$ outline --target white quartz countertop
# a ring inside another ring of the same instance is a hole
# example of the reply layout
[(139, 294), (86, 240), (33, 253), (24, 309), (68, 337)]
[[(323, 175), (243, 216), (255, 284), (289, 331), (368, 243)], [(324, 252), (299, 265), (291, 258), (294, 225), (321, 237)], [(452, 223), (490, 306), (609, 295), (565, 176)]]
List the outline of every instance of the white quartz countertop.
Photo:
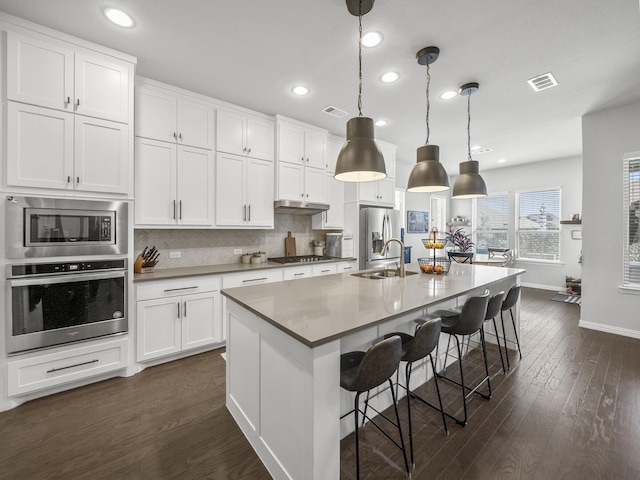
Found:
[[(308, 346), (314, 347), (391, 318), (483, 288), (510, 278), (514, 279), (526, 271), (522, 269), (475, 265), (453, 264), (448, 275), (437, 275), (421, 273), (402, 278), (366, 279), (346, 273), (252, 286), (224, 289), (222, 294)], [(418, 264), (408, 264), (407, 270), (419, 272)]]
[(245, 264), (241, 263), (214, 265), (208, 265), (189, 267), (160, 269), (150, 273), (138, 273), (134, 274), (134, 283), (153, 280), (173, 279), (194, 276), (222, 274), (254, 271), (267, 269), (280, 268), (296, 267), (320, 264), (355, 261), (355, 258), (334, 258), (332, 259), (319, 261), (283, 264), (274, 262), (267, 262), (256, 264)]

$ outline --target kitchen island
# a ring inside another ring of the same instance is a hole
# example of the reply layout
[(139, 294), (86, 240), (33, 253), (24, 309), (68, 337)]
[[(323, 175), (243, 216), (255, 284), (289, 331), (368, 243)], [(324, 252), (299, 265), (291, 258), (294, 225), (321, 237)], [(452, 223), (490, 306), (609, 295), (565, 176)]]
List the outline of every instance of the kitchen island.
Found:
[[(447, 275), (418, 274), (392, 278), (372, 279), (346, 273), (263, 285), (222, 290), (226, 303), (227, 340), (226, 403), (234, 418), (273, 477), (277, 479), (337, 479), (340, 471), (340, 439), (350, 432), (352, 420), (339, 421), (341, 414), (349, 412), (352, 395), (341, 391), (339, 384), (340, 354), (348, 351), (366, 350), (376, 338), (392, 331), (413, 332), (415, 318), (423, 318), (435, 310), (457, 305), (466, 295), (481, 293), (488, 287), (493, 293), (510, 288), (524, 271), (520, 269), (454, 264)], [(376, 409), (390, 405), (390, 397), (383, 391), (374, 398)], [(416, 385), (427, 379), (423, 368), (423, 376), (416, 375)], [(418, 272), (418, 265), (409, 265), (406, 270)]]

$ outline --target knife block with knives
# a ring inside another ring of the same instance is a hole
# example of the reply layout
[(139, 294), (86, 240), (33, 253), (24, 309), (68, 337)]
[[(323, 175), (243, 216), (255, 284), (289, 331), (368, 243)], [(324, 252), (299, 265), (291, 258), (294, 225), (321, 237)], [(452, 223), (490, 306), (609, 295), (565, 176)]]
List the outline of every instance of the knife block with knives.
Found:
[(157, 264), (160, 253), (157, 251), (155, 245), (150, 249), (147, 247), (145, 247), (142, 253), (136, 257), (134, 264), (134, 273), (152, 273), (156, 264)]

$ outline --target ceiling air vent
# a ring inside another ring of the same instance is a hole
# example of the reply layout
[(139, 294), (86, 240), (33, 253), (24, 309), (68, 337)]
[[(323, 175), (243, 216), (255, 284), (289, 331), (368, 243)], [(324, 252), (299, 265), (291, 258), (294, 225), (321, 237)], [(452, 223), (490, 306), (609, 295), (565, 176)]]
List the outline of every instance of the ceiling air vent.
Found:
[(322, 110), (323, 112), (328, 114), (337, 118), (342, 118), (346, 116), (347, 112), (332, 106), (328, 106)]
[(559, 85), (557, 81), (551, 73), (545, 73), (545, 74), (532, 78), (527, 81), (534, 91), (537, 92)]

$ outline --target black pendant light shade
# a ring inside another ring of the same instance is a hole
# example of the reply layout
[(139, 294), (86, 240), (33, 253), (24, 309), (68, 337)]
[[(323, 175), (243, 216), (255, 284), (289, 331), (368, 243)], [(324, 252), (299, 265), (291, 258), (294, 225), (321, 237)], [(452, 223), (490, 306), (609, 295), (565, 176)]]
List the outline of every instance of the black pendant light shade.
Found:
[(340, 181), (351, 182), (364, 182), (384, 179), (387, 175), (383, 155), (374, 140), (374, 124), (373, 119), (366, 117), (354, 117), (347, 122), (346, 142), (339, 153), (335, 169), (334, 178)]
[(416, 55), (418, 64), (427, 66), (426, 109), (426, 120), (427, 136), (425, 144), (417, 149), (417, 162), (412, 169), (408, 180), (407, 191), (412, 192), (435, 192), (444, 191), (449, 189), (449, 179), (445, 169), (439, 160), (439, 146), (429, 144), (429, 112), (430, 108), (429, 97), (429, 88), (430, 82), (429, 65), (435, 62), (439, 55), (439, 48), (432, 46), (421, 49)]
[(358, 54), (359, 64), (358, 117), (351, 118), (347, 123), (346, 142), (343, 146), (337, 158), (334, 176), (336, 180), (347, 182), (366, 182), (384, 179), (387, 175), (383, 156), (374, 139), (374, 124), (373, 119), (362, 115), (362, 17), (372, 9), (374, 0), (346, 0), (348, 11), (359, 18), (359, 37)]
[(437, 192), (444, 191), (449, 189), (449, 179), (446, 171), (443, 166), (439, 161), (439, 146), (435, 145), (425, 145), (417, 148), (417, 162), (414, 166), (410, 174), (408, 181), (407, 191), (412, 192)]
[(472, 159), (471, 153), (470, 130), (471, 115), (470, 114), (470, 96), (478, 90), (479, 84), (475, 82), (462, 85), (459, 90), (459, 94), (463, 96), (468, 96), (468, 122), (467, 126), (468, 160), (459, 164), (459, 170), (460, 174), (455, 180), (452, 192), (452, 198), (459, 199), (479, 198), (487, 196), (487, 190), (485, 182), (479, 173), (479, 163)]
[(452, 192), (452, 198), (462, 199), (467, 198), (487, 197), (487, 190), (486, 185), (483, 179), (479, 174), (479, 165), (478, 161), (472, 160), (459, 163), (460, 174), (455, 180)]

